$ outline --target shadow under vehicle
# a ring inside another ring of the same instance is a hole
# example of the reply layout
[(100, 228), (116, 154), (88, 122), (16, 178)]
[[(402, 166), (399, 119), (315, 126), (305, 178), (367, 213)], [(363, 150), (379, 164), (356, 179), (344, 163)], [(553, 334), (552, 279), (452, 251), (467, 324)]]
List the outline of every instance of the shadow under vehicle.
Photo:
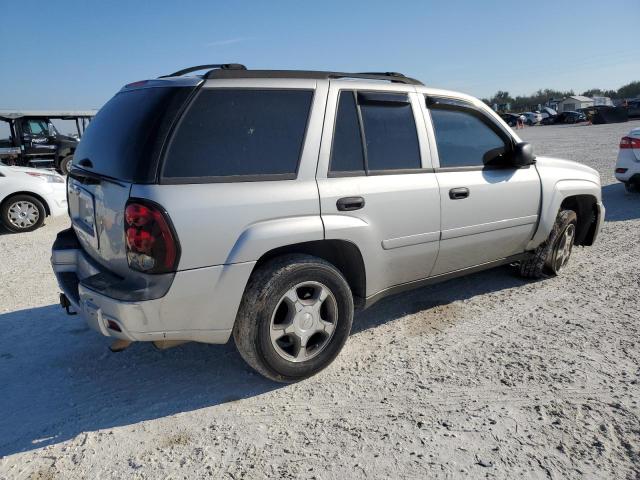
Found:
[[(18, 111), (0, 110), (0, 121), (8, 123), (9, 138), (0, 138), (0, 161), (8, 165), (53, 168), (66, 175), (69, 171), (75, 150), (84, 131), (96, 112), (92, 110), (86, 111)], [(75, 121), (77, 133), (72, 136), (60, 134), (52, 122), (53, 119)]]

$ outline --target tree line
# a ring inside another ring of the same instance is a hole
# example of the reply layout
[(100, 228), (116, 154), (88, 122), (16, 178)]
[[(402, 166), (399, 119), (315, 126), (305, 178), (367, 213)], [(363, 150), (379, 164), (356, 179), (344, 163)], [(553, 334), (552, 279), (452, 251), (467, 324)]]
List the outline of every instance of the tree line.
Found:
[[(526, 96), (520, 96), (512, 97), (508, 91), (499, 90), (490, 98), (481, 99), (488, 105), (499, 104), (511, 104), (512, 108), (529, 108), (537, 105), (546, 103), (550, 98), (560, 99), (571, 96), (576, 95), (574, 90), (563, 91), (551, 89), (540, 89), (533, 94)], [(595, 87), (580, 94), (588, 97), (599, 96), (609, 97), (613, 99), (627, 99), (640, 97), (640, 81), (634, 81), (621, 87), (617, 90), (603, 90)]]

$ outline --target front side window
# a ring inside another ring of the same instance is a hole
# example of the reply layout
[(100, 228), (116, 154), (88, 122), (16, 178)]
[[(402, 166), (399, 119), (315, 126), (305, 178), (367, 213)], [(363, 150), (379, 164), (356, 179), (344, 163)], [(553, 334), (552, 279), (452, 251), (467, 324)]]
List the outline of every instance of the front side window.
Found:
[(474, 113), (462, 109), (442, 108), (430, 108), (430, 109), (441, 168), (483, 166), (491, 163), (505, 154), (507, 148), (503, 139)]
[(27, 123), (27, 127), (31, 134), (37, 136), (43, 136), (48, 134), (48, 127), (47, 122), (40, 120), (29, 120)]
[(295, 178), (302, 148), (313, 95), (312, 90), (238, 89), (219, 89), (202, 89), (181, 121), (167, 153), (163, 174), (164, 178), (180, 178), (270, 176), (275, 179)]
[(416, 126), (412, 108), (407, 94), (401, 93), (365, 92), (341, 91), (339, 98), (330, 165), (330, 172), (343, 172), (362, 173), (410, 170), (421, 168), (421, 158)]

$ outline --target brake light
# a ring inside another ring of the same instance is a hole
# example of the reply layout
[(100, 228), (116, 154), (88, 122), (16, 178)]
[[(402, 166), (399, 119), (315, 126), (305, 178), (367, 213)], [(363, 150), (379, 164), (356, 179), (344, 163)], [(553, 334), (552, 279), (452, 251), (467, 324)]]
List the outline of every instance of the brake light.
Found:
[(160, 206), (145, 200), (130, 200), (125, 209), (125, 239), (128, 263), (130, 268), (146, 273), (164, 273), (175, 271), (179, 258), (179, 243), (166, 213)]
[(124, 88), (133, 88), (142, 86), (148, 83), (148, 80), (140, 80), (142, 81), (131, 82), (133, 83), (126, 84)]
[(619, 148), (622, 149), (640, 149), (640, 139), (626, 136), (621, 139)]

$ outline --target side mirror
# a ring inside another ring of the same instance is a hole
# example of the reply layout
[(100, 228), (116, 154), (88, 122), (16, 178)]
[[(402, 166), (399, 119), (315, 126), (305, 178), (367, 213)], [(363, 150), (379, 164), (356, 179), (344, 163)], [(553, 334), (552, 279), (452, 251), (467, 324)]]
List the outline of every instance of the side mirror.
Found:
[(512, 162), (514, 166), (518, 167), (522, 167), (534, 164), (535, 162), (535, 156), (531, 144), (525, 142), (521, 142), (515, 145), (513, 153), (513, 158)]

